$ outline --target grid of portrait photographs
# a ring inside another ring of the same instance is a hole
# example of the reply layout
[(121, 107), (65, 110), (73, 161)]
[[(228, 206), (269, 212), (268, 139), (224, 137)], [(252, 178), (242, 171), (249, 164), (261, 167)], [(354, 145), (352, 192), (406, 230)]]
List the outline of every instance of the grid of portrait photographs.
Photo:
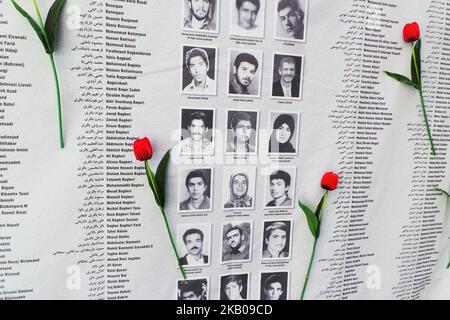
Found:
[[(306, 36), (307, 19), (308, 7), (308, 0), (229, 0), (223, 3), (228, 4), (228, 13), (229, 19), (228, 24), (230, 36), (235, 36), (253, 38), (264, 38), (266, 21), (273, 18), (274, 23), (273, 38), (277, 40), (297, 42), (306, 42)], [(219, 33), (219, 18), (224, 15), (220, 14), (221, 0), (181, 0), (182, 17), (181, 24), (183, 31), (206, 33)], [(273, 12), (273, 16), (267, 13)]]
[[(301, 156), (302, 106), (305, 60), (302, 49), (307, 39), (308, 0), (181, 0), (181, 29), (182, 41), (179, 48), (180, 82), (177, 86), (182, 103), (179, 107), (180, 113), (178, 143), (175, 149), (183, 160), (199, 160), (186, 163), (178, 168), (178, 205), (176, 245), (180, 255), (179, 262), (188, 273), (188, 280), (177, 281), (177, 300), (204, 300), (208, 299), (235, 300), (257, 299), (266, 300), (289, 300), (290, 272), (286, 271), (293, 258), (293, 223), (292, 216), (295, 206), (297, 178), (296, 160)], [(269, 159), (263, 165), (237, 160), (253, 158)], [(220, 158), (236, 160), (231, 163), (214, 161)], [(255, 262), (264, 266), (264, 270), (255, 271)]]
[[(304, 69), (304, 56), (278, 52), (273, 52), (272, 66), (266, 68), (273, 71), (271, 85), (262, 86), (262, 75), (264, 62), (263, 51), (237, 46), (228, 50), (227, 89), (226, 94), (231, 97), (261, 98), (261, 91), (270, 91), (272, 99), (301, 100)], [(308, 0), (228, 0), (229, 20), (228, 29), (230, 37), (236, 37), (250, 39), (265, 39), (266, 11), (274, 11), (274, 24), (273, 39), (282, 41), (286, 43), (293, 42), (306, 43), (306, 35)], [(184, 44), (181, 51), (181, 93), (188, 95), (195, 95), (216, 96), (217, 92), (218, 75), (224, 72), (218, 72), (219, 53), (217, 47), (206, 46), (202, 44)], [(220, 0), (182, 0), (182, 31), (210, 34), (219, 34)]]
[[(260, 114), (259, 110), (227, 109), (225, 122), (219, 122), (223, 125), (217, 129), (215, 119), (217, 110), (210, 108), (182, 108), (180, 110), (180, 143), (175, 147), (177, 154), (184, 156), (212, 156), (217, 152), (224, 155), (243, 156), (261, 155), (274, 156), (299, 156), (299, 149), (301, 126), (301, 113), (291, 111), (271, 111), (268, 115), (268, 123), (263, 129), (266, 135), (264, 140), (260, 141)], [(218, 136), (224, 140), (219, 142), (219, 148), (216, 149), (215, 132), (223, 133)]]

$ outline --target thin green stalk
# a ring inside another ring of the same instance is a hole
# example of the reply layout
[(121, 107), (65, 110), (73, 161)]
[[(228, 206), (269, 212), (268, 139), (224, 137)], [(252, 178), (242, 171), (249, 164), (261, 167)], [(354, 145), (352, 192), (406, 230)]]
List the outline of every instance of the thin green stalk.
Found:
[[(184, 280), (188, 279), (187, 278), (185, 271), (183, 267), (180, 262), (180, 257), (177, 250), (175, 243), (165, 211), (163, 207), (159, 206), (162, 215), (164, 220), (171, 244), (177, 260), (177, 263), (179, 267), (182, 274)], [(161, 203), (160, 201), (160, 197), (156, 182), (156, 180), (149, 166), (148, 161), (145, 161), (145, 165), (147, 174), (152, 188), (156, 191), (155, 194), (159, 203)]]
[[(58, 119), (59, 127), (60, 145), (61, 149), (64, 149), (63, 129), (62, 116), (61, 98), (60, 87), (58, 76), (55, 63), (53, 54), (49, 54), (50, 59), (54, 77), (56, 85), (57, 96), (58, 106)], [(44, 36), (47, 43), (48, 47), (50, 47), (50, 43), (48, 38), (40, 11), (38, 6), (35, 0), (33, 0), (33, 4), (38, 17), (38, 21), (42, 32)]]
[[(318, 234), (319, 234), (317, 231), (317, 235), (313, 238), (315, 238), (314, 241), (313, 248), (309, 264), (305, 278), (305, 280), (303, 288), (301, 294), (300, 300), (304, 300), (304, 296), (306, 291), (310, 276), (312, 268), (313, 263), (315, 259), (316, 251), (316, 249), (319, 237)], [(320, 227), (323, 215), (323, 208), (325, 207), (327, 199), (328, 193), (328, 191), (326, 191), (324, 197), (325, 195), (325, 198), (323, 202), (321, 209), (320, 207), (319, 219), (318, 232), (320, 229)]]
[(55, 63), (53, 54), (49, 55), (52, 67), (54, 77), (55, 81), (57, 94), (58, 110), (59, 133), (60, 139), (60, 145), (61, 149), (65, 149), (64, 148), (63, 127), (62, 116), (61, 97), (59, 81)]
[(450, 269), (450, 261), (448, 265), (447, 264), (447, 269)]
[(431, 147), (433, 157), (434, 155), (435, 157), (436, 153), (430, 128), (429, 124), (428, 117), (425, 106), (422, 87), (421, 75), (418, 69), (418, 62), (416, 56), (414, 47), (414, 43), (412, 43), (413, 49), (413, 58), (416, 74), (418, 80), (420, 85), (420, 89), (419, 90), (421, 102), (422, 112), (423, 113), (427, 131), (428, 136)]
[(300, 300), (304, 300), (304, 297), (308, 283), (312, 267), (315, 257), (318, 238), (316, 238), (315, 237), (314, 242), (312, 253), (309, 264), (306, 276), (305, 275), (305, 280), (301, 295)]

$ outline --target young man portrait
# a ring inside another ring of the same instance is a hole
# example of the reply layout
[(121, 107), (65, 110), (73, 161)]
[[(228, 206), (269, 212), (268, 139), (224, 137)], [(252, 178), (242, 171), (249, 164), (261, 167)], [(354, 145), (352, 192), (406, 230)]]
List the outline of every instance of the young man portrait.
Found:
[[(196, 170), (190, 171), (186, 177), (185, 182), (185, 186), (190, 197), (180, 203), (179, 208), (180, 211), (203, 211), (211, 209), (211, 202), (209, 196), (209, 182), (211, 179), (211, 170), (210, 169), (206, 170)], [(207, 179), (206, 174), (210, 175)]]
[[(234, 60), (230, 61), (231, 68), (229, 87), (228, 93), (231, 95), (240, 95), (259, 96), (259, 90), (260, 72), (258, 72), (260, 64), (256, 56), (253, 54), (245, 52), (240, 52), (235, 56)], [(235, 51), (231, 51), (231, 53), (236, 53)], [(233, 55), (231, 55), (231, 59), (233, 59)]]

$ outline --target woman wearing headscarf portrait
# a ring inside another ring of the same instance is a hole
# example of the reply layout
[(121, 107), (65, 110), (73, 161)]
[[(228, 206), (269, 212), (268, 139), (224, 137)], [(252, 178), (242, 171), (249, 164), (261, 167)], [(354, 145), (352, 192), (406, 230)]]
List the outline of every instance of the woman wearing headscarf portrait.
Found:
[(269, 143), (269, 153), (296, 153), (296, 149), (294, 147), (291, 142), (295, 129), (295, 123), (294, 119), (291, 115), (287, 114), (281, 114), (275, 119), (273, 127), (273, 131)]
[(247, 173), (243, 172), (239, 172), (237, 173), (233, 173), (230, 178), (229, 189), (230, 187), (230, 199), (225, 203), (224, 208), (253, 208), (253, 201), (252, 197), (248, 195), (249, 185), (249, 178)]

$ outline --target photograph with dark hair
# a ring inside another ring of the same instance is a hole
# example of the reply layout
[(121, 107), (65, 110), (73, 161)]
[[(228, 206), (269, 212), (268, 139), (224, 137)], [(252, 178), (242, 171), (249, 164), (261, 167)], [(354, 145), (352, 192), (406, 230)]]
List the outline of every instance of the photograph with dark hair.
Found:
[(265, 0), (229, 0), (231, 8), (229, 25), (230, 35), (257, 38), (264, 38), (265, 12)]
[(249, 210), (254, 209), (255, 202), (254, 200), (256, 185), (255, 181), (256, 179), (256, 167), (249, 167), (239, 166), (238, 168), (234, 167), (225, 167), (223, 177), (224, 210), (231, 210), (235, 209), (244, 210)]
[(177, 240), (178, 248), (180, 255), (180, 264), (187, 267), (194, 266), (204, 266), (209, 265), (210, 261), (209, 256), (210, 244), (211, 228), (211, 224), (198, 224), (194, 225), (191, 224), (187, 225), (179, 225), (178, 227)]
[(214, 129), (214, 119), (215, 111), (212, 109), (191, 109), (181, 108), (181, 142), (177, 147), (181, 155), (212, 155), (214, 152), (214, 135), (213, 137)]
[(259, 122), (257, 111), (251, 111), (229, 110), (227, 113), (227, 144), (226, 152), (236, 154), (257, 154), (257, 133)]
[(300, 125), (300, 117), (299, 113), (286, 113), (272, 112), (270, 115), (270, 123), (269, 128), (273, 129), (270, 137), (268, 150), (269, 154), (287, 154), (296, 155), (298, 150), (298, 141)]
[(262, 248), (262, 260), (267, 259), (271, 260), (280, 259), (290, 259), (290, 241), (292, 232), (291, 227), (293, 222), (288, 220), (286, 221), (265, 221), (263, 224), (263, 236), (264, 236)]
[(220, 300), (227, 300), (231, 301), (236, 300), (247, 300), (249, 291), (249, 274), (233, 274), (231, 275), (226, 275), (221, 277), (220, 282)]
[(201, 47), (183, 46), (183, 57), (182, 80), (182, 94), (201, 95), (216, 95), (217, 91), (216, 79), (217, 65), (217, 49), (210, 47)]
[(192, 31), (214, 33), (218, 33), (220, 3), (220, 0), (183, 0), (182, 3), (184, 15), (183, 16), (183, 29), (188, 31)]
[(288, 41), (305, 42), (306, 38), (307, 10), (308, 0), (275, 0), (275, 33), (274, 37), (279, 40)]
[(304, 60), (303, 56), (296, 56), (281, 54), (274, 54), (273, 66), (272, 89), (272, 97), (277, 98), (290, 99), (301, 100), (301, 86), (302, 82), (303, 60)]
[(260, 300), (270, 300), (274, 301), (279, 300), (288, 300), (289, 294), (289, 272), (269, 272), (265, 273), (261, 273), (260, 288)]
[(290, 168), (285, 168), (273, 171), (268, 177), (268, 184), (267, 182), (268, 189), (266, 192), (266, 201), (268, 201), (265, 208), (293, 208), (294, 202), (293, 200), (295, 191), (296, 167)]
[(178, 281), (177, 296), (177, 300), (208, 300), (208, 279), (190, 279), (188, 280), (182, 280)]
[(245, 262), (250, 261), (251, 257), (252, 239), (252, 222), (247, 222), (239, 221), (241, 222), (230, 223), (226, 223), (223, 225), (222, 238), (222, 255), (221, 253), (223, 263), (232, 262)]
[(208, 211), (212, 210), (211, 200), (212, 188), (212, 168), (206, 169), (180, 169), (179, 195), (179, 199), (186, 199), (180, 202), (179, 207), (179, 212), (191, 212)]
[(263, 52), (256, 50), (249, 50), (243, 51), (235, 49), (230, 49), (229, 58), (229, 84), (228, 95), (239, 95), (253, 97), (259, 97), (260, 95), (261, 73), (263, 57)]

